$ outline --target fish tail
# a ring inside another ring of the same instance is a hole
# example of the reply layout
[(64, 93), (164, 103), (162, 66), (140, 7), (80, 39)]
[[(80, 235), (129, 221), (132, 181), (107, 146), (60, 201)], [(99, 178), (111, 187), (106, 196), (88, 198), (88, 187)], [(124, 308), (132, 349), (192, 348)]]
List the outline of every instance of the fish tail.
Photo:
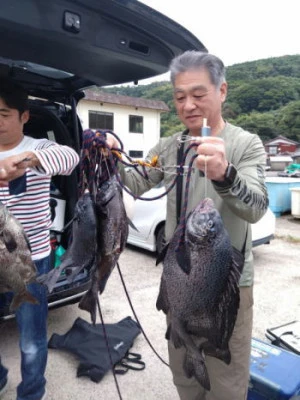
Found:
[(190, 378), (194, 376), (197, 380), (203, 387), (204, 389), (209, 391), (211, 387), (208, 372), (201, 352), (197, 351), (198, 352), (192, 352), (187, 349), (187, 350), (183, 365), (183, 368), (187, 377)]
[(89, 312), (91, 316), (92, 323), (95, 325), (96, 321), (96, 299), (93, 291), (92, 288), (88, 290), (88, 291), (82, 298), (79, 303), (79, 308), (81, 309)]
[(38, 300), (30, 293), (27, 291), (25, 292), (24, 292), (17, 294), (14, 296), (10, 306), (10, 311), (13, 312), (24, 302), (28, 302), (32, 304), (39, 304)]

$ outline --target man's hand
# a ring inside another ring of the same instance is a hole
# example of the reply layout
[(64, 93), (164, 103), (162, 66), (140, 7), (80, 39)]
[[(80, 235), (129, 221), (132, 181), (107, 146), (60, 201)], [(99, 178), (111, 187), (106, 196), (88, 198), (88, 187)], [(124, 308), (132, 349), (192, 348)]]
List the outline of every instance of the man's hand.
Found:
[(223, 181), (225, 176), (226, 169), (228, 165), (225, 152), (225, 145), (224, 140), (218, 137), (212, 136), (207, 137), (197, 137), (197, 144), (199, 141), (199, 145), (196, 148), (196, 152), (199, 154), (195, 161), (195, 165), (199, 170), (203, 171), (208, 179), (218, 181)]
[(13, 180), (25, 174), (27, 168), (34, 167), (39, 165), (39, 160), (33, 152), (24, 152), (17, 155), (11, 156), (4, 159), (0, 161), (0, 187), (7, 186), (9, 181)]
[(106, 143), (110, 149), (114, 148), (119, 149), (121, 147), (119, 142), (112, 134), (108, 133), (107, 134)]

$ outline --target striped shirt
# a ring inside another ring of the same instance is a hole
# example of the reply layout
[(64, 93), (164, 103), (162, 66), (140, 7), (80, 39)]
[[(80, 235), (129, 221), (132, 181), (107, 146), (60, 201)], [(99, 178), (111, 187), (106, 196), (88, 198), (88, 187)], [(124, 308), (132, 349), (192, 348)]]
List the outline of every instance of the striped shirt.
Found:
[(49, 204), (50, 196), (50, 184), (52, 175), (70, 175), (79, 161), (79, 156), (73, 149), (67, 146), (63, 146), (46, 139), (34, 139), (25, 135), (20, 144), (13, 149), (6, 151), (0, 152), (0, 160), (27, 151), (31, 151), (36, 155), (40, 162), (41, 166), (27, 169), (25, 174), (21, 177), (9, 182), (8, 186), (0, 188), (0, 200), (13, 214), (22, 224), (30, 242), (33, 260), (38, 260), (43, 258), (50, 254), (50, 237), (51, 216)]

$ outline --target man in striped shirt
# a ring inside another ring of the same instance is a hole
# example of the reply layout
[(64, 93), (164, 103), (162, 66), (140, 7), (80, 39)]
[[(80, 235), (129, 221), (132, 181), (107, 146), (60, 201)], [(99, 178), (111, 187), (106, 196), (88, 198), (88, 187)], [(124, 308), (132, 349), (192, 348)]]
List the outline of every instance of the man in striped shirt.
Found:
[[(22, 224), (29, 239), (32, 253), (32, 258), (36, 265), (39, 274), (47, 273), (49, 269), (50, 253), (50, 234), (51, 216), (49, 204), (50, 196), (50, 183), (52, 175), (69, 175), (79, 162), (79, 156), (72, 148), (60, 145), (46, 139), (36, 139), (23, 135), (23, 126), (29, 120), (28, 99), (26, 91), (19, 85), (8, 79), (0, 79), (0, 200), (18, 219)], [(28, 286), (29, 291), (39, 300), (39, 305), (24, 303), (16, 310), (16, 317), (20, 333), (21, 367), (22, 382), (17, 387), (17, 400), (36, 400), (45, 399), (45, 373), (47, 358), (47, 316), (48, 310), (46, 289), (41, 285), (33, 283)], [(7, 370), (0, 362), (0, 395), (7, 383)]]

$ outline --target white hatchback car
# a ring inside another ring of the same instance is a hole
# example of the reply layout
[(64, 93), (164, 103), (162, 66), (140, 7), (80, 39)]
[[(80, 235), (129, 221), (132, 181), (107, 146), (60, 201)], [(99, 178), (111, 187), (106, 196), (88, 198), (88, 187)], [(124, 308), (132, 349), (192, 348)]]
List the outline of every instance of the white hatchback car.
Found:
[[(127, 210), (129, 210), (129, 216), (137, 230), (135, 230), (131, 227), (129, 227), (129, 234), (127, 243), (153, 252), (157, 251), (159, 253), (162, 249), (164, 245), (164, 231), (166, 216), (166, 196), (156, 200), (151, 201), (139, 200), (130, 200), (127, 195), (126, 198)], [(253, 247), (259, 245), (268, 243), (274, 238), (276, 217), (269, 208), (267, 212), (260, 221), (252, 225), (252, 239)], [(165, 188), (163, 186), (153, 188), (144, 194), (143, 197), (152, 198), (164, 193)]]

